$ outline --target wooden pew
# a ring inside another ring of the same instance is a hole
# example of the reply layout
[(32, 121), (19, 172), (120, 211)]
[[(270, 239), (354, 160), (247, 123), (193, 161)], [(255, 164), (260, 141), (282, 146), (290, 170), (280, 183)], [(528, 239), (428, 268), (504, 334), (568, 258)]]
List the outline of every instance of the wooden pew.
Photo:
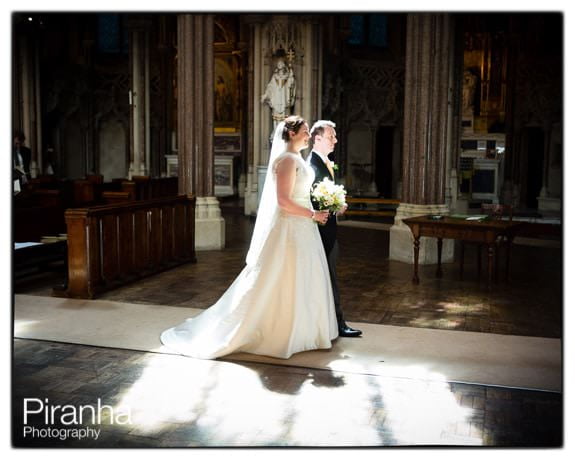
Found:
[[(43, 194), (47, 195), (52, 194), (58, 194), (60, 198), (62, 206), (66, 208), (74, 206), (74, 185), (73, 181), (66, 179), (59, 179), (51, 175), (43, 175), (34, 179), (30, 179), (22, 193), (20, 195), (27, 196), (33, 195), (38, 196)], [(18, 196), (14, 198), (18, 201)]]
[(68, 287), (64, 295), (75, 298), (93, 298), (100, 293), (184, 263), (195, 262), (195, 197), (178, 196), (170, 198), (140, 201), (67, 210), (65, 215), (68, 235)]
[(13, 197), (13, 203), (15, 208), (36, 207), (44, 207), (57, 206), (62, 207), (63, 205), (62, 194), (60, 190), (39, 188), (41, 189), (27, 189)]
[(36, 190), (27, 190), (14, 197), (13, 202), (13, 238), (14, 242), (39, 242), (44, 235), (57, 236), (66, 231), (66, 227), (64, 217), (64, 209), (60, 190), (38, 189)]
[(348, 216), (356, 215), (361, 216), (392, 217), (396, 215), (396, 209), (401, 200), (393, 199), (358, 197), (347, 197), (346, 201), (349, 207), (345, 214)]
[(86, 180), (94, 184), (102, 184), (104, 183), (104, 179), (103, 175), (99, 174), (89, 174), (85, 176), (85, 180)]
[(103, 191), (101, 195), (101, 200), (102, 204), (111, 204), (124, 202), (133, 201), (133, 197), (130, 192), (120, 191)]
[(58, 187), (59, 180), (56, 176), (50, 175), (40, 175), (35, 178), (29, 179), (26, 185), (28, 189), (32, 190), (41, 189), (57, 189)]
[(64, 208), (57, 206), (39, 206), (35, 207), (26, 207), (14, 208), (13, 215), (13, 238), (14, 242), (39, 242), (43, 236), (56, 236), (66, 232), (66, 227), (64, 217)]
[(125, 185), (126, 189), (122, 188), (126, 191), (133, 190), (136, 200), (142, 200), (159, 198), (171, 196), (176, 196), (178, 192), (178, 177), (155, 178), (151, 178), (148, 176), (133, 176), (130, 184)]
[(73, 207), (85, 206), (89, 206), (93, 205), (97, 203), (96, 198), (96, 193), (95, 186), (94, 182), (86, 180), (75, 180), (73, 183)]
[[(128, 200), (147, 200), (178, 195), (178, 177), (152, 178), (148, 176), (135, 176), (130, 180), (123, 178), (117, 178), (105, 183), (101, 174), (91, 174), (82, 179), (70, 180), (60, 180), (51, 175), (31, 180), (27, 188), (30, 191), (49, 190), (61, 190), (64, 208), (86, 207)], [(122, 192), (125, 194), (110, 193), (106, 192)]]

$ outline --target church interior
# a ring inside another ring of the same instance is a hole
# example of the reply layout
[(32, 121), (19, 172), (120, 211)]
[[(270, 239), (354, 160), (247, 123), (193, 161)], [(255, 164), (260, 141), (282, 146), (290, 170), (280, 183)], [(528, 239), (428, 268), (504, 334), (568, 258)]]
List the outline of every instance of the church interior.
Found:
[[(12, 244), (13, 342), (12, 365), (12, 442), (15, 447), (360, 447), (417, 446), (562, 447), (564, 442), (563, 371), (563, 15), (559, 13), (238, 13), (17, 13), (12, 15)], [(304, 352), (286, 361), (233, 355), (208, 362), (163, 352), (158, 338), (163, 326), (213, 305), (244, 267), (263, 184), (274, 126), (288, 114), (300, 114), (311, 124), (320, 118), (334, 121), (338, 140), (331, 157), (336, 165), (336, 182), (345, 186), (349, 208), (338, 223), (340, 293), (346, 321), (364, 331), (362, 338), (337, 338), (331, 351)], [(26, 411), (30, 397), (34, 409), (41, 405), (108, 405), (102, 419), (49, 424), (40, 410)], [(129, 408), (129, 424), (114, 414), (117, 408)], [(279, 90), (271, 85), (285, 74)]]

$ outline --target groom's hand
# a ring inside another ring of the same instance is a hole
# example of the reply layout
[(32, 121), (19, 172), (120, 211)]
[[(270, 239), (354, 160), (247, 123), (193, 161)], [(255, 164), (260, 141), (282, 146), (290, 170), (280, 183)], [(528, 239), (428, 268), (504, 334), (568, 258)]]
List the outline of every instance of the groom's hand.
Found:
[(346, 212), (348, 207), (347, 203), (346, 203), (341, 210), (336, 213), (336, 216), (341, 216)]

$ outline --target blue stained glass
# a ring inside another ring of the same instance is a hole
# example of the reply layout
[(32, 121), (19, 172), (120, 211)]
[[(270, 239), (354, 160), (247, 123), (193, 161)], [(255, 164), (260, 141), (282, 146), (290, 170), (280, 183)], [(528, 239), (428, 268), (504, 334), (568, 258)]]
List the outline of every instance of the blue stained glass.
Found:
[(120, 38), (120, 18), (118, 14), (98, 14), (98, 50), (103, 53), (118, 53), (121, 51), (120, 46), (121, 43)]
[(123, 28), (122, 31), (122, 48), (121, 50), (124, 54), (128, 52), (129, 46), (129, 37), (128, 30), (125, 28)]
[(115, 53), (119, 52), (120, 36), (120, 25), (119, 16), (116, 14), (98, 14), (98, 48), (100, 52), (109, 53)]
[(365, 24), (364, 15), (351, 15), (350, 19), (351, 33), (348, 39), (348, 43), (354, 45), (359, 45), (364, 44), (364, 40), (365, 32), (364, 34)]
[(388, 47), (387, 38), (387, 15), (383, 14), (374, 14), (370, 16), (369, 39), (369, 44), (373, 46), (382, 47)]

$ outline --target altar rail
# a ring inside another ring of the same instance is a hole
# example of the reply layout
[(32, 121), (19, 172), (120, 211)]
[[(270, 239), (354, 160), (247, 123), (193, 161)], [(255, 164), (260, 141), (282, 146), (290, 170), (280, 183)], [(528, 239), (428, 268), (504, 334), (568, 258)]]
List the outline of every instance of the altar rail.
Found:
[(195, 262), (195, 197), (178, 196), (176, 197), (73, 209), (68, 209), (65, 214), (68, 237), (68, 287), (65, 293), (66, 297), (81, 298), (93, 298), (99, 293), (145, 277), (187, 262)]

